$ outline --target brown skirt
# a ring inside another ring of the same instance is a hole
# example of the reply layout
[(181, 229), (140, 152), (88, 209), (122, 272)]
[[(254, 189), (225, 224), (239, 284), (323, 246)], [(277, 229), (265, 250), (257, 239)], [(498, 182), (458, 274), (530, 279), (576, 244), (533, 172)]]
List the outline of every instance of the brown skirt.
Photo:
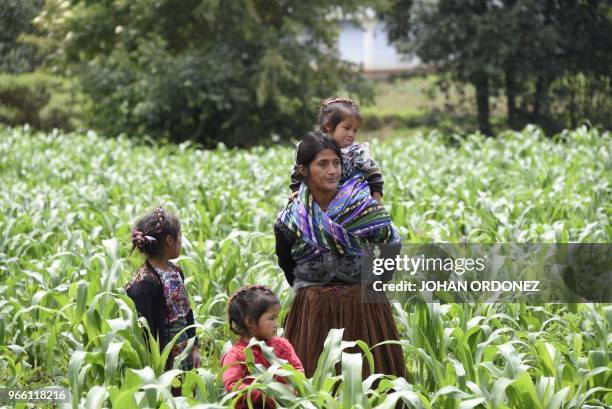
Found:
[[(306, 376), (313, 377), (325, 340), (331, 328), (344, 328), (344, 340), (348, 341), (363, 340), (370, 347), (378, 343), (389, 340), (399, 340), (399, 335), (392, 314), (390, 305), (387, 301), (380, 303), (361, 303), (361, 285), (329, 285), (325, 286), (312, 286), (298, 290), (284, 323), (284, 335), (292, 344), (304, 367)], [(376, 346), (372, 351), (375, 365), (375, 372), (406, 378), (406, 366), (401, 346), (397, 345)], [(368, 362), (364, 360), (363, 371), (364, 378), (370, 374)], [(361, 350), (357, 348), (346, 352), (358, 352)]]

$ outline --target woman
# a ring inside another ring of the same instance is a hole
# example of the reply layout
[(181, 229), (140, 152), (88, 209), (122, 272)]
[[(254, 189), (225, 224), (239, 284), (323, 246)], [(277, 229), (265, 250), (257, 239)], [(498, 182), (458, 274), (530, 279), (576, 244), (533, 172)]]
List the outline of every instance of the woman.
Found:
[[(385, 340), (398, 340), (399, 337), (388, 301), (373, 303), (362, 302), (362, 257), (367, 254), (368, 243), (386, 244), (384, 257), (395, 257), (400, 248), (400, 239), (385, 209), (370, 196), (370, 189), (359, 174), (338, 187), (341, 174), (341, 152), (335, 143), (321, 132), (310, 132), (297, 147), (296, 158), (298, 170), (304, 178), (297, 197), (281, 212), (275, 225), (276, 248), (279, 264), (296, 295), (284, 324), (284, 335), (293, 345), (309, 378), (313, 375), (326, 338), (331, 328), (344, 328), (344, 340), (364, 340), (370, 347)], [(374, 349), (375, 372), (405, 377), (406, 371), (402, 348), (397, 345), (384, 345)], [(364, 364), (364, 374), (369, 374), (368, 367)]]

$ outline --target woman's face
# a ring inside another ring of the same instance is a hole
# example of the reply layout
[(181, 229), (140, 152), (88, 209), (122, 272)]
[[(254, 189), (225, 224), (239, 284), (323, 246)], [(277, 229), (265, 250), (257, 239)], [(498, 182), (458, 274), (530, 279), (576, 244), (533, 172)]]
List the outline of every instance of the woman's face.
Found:
[(308, 167), (306, 178), (307, 183), (310, 189), (325, 192), (336, 191), (341, 175), (341, 159), (334, 150), (328, 148), (319, 152)]

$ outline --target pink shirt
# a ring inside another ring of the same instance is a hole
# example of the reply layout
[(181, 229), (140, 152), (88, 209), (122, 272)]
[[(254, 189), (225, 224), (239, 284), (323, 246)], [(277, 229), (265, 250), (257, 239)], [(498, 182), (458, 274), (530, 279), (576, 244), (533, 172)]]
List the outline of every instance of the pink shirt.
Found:
[[(246, 366), (244, 350), (248, 344), (248, 340), (241, 338), (221, 359), (221, 367), (235, 363), (231, 366), (229, 366), (223, 375), (223, 382), (227, 391), (231, 392), (235, 384), (240, 380), (244, 380), (237, 389), (243, 389), (252, 383), (253, 379), (246, 379), (250, 374)], [(277, 357), (288, 361), (294, 368), (303, 373), (304, 369), (301, 362), (295, 352), (293, 347), (287, 339), (276, 336), (265, 343), (274, 349), (274, 352)], [(262, 364), (267, 368), (271, 365), (265, 358), (261, 349), (257, 346), (253, 346), (252, 351), (255, 363)], [(261, 394), (258, 390), (251, 393), (251, 398), (254, 404), (261, 400)], [(287, 384), (287, 381), (283, 377), (275, 376), (276, 381)], [(275, 406), (273, 401), (269, 398), (265, 405)], [(246, 407), (246, 399), (242, 402), (242, 406)], [(241, 407), (240, 404), (235, 407)]]

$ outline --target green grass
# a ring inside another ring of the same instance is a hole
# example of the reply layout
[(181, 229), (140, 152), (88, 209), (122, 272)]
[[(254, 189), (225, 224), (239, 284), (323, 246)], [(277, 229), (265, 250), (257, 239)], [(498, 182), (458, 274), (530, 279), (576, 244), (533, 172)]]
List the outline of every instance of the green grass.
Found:
[[(449, 87), (447, 92), (443, 92), (437, 82), (441, 79), (436, 74), (424, 74), (403, 78), (395, 78), (374, 80), (374, 100), (371, 104), (362, 106), (361, 111), (363, 115), (362, 133), (366, 139), (385, 139), (414, 134), (420, 131), (426, 132), (437, 130), (447, 134), (459, 133), (465, 135), (473, 132), (478, 128), (476, 114), (476, 105), (473, 86), (466, 84), (460, 87), (456, 84)], [(507, 128), (505, 117), (505, 101), (503, 97), (492, 96), (490, 100), (491, 122), (493, 129), (500, 131)]]
[(393, 115), (404, 116), (413, 116), (421, 114), (427, 109), (433, 107), (442, 107), (443, 99), (429, 99), (426, 95), (435, 85), (436, 75), (428, 75), (426, 76), (417, 76), (406, 79), (399, 78), (388, 80), (377, 80), (374, 84), (375, 99), (374, 104), (367, 106), (363, 106), (361, 110), (364, 115), (369, 116), (373, 115), (382, 116), (389, 116)]
[[(257, 282), (271, 286), (282, 298), (281, 316), (285, 315), (292, 298), (275, 259), (272, 225), (287, 197), (292, 147), (202, 151), (189, 146), (150, 146), (125, 138), (107, 139), (91, 134), (35, 134), (24, 128), (0, 129), (0, 295), (0, 384), (8, 386), (62, 385), (70, 388), (75, 399), (71, 407), (217, 407), (229, 405), (238, 395), (225, 395), (220, 379), (219, 356), (233, 338), (226, 324), (227, 295), (243, 285)], [(285, 407), (392, 407), (402, 398), (413, 408), (552, 408), (610, 407), (612, 380), (612, 306), (604, 304), (554, 304), (535, 306), (520, 304), (433, 304), (413, 303), (393, 306), (412, 382), (384, 377), (377, 383), (359, 378), (361, 359), (346, 353), (337, 333), (331, 333), (325, 356), (312, 380), (279, 363), (267, 371), (256, 369), (256, 387), (272, 395)], [(557, 242), (561, 241), (612, 242), (611, 134), (579, 128), (549, 140), (533, 127), (520, 132), (506, 132), (493, 139), (475, 135), (450, 141), (436, 132), (372, 143), (371, 152), (384, 171), (385, 201), (404, 242)], [(137, 254), (129, 257), (131, 225), (136, 218), (160, 205), (176, 213), (182, 222), (184, 250), (180, 259), (201, 337), (204, 368), (186, 373), (185, 384), (197, 387), (197, 396), (172, 399), (167, 387), (178, 372), (162, 372), (163, 357), (146, 351), (132, 303), (121, 290), (142, 260)], [(271, 380), (274, 372), (290, 377), (293, 391)], [(338, 362), (343, 372), (331, 372)]]

